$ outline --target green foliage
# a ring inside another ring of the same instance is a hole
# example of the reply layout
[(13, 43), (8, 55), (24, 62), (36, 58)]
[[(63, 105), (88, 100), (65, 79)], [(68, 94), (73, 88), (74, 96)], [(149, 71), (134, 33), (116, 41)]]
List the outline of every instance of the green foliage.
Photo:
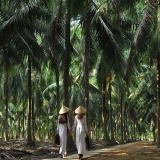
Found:
[[(71, 63), (69, 70), (69, 106), (72, 110), (71, 115), (73, 117), (73, 111), (80, 105), (85, 106), (85, 92), (84, 83), (85, 77), (83, 61), (84, 44), (88, 45), (88, 50), (87, 54), (88, 58), (89, 86), (89, 117), (91, 122), (89, 125), (96, 130), (102, 130), (102, 83), (106, 79), (106, 94), (105, 111), (107, 114), (107, 129), (110, 133), (111, 127), (111, 118), (109, 118), (112, 108), (112, 115), (114, 123), (117, 122), (117, 133), (120, 133), (120, 107), (122, 102), (123, 108), (126, 104), (126, 115), (128, 119), (127, 123), (129, 132), (132, 133), (132, 126), (134, 119), (137, 129), (137, 134), (147, 134), (151, 137), (152, 126), (151, 125), (155, 118), (156, 106), (156, 73), (155, 64), (156, 52), (158, 48), (157, 5), (150, 0), (145, 5), (145, 1), (135, 0), (130, 1), (118, 0), (101, 0), (97, 1), (75, 0), (70, 0), (71, 18), (71, 38), (70, 36)], [(6, 107), (4, 102), (5, 80), (6, 69), (8, 72), (8, 79), (7, 83), (8, 89), (8, 104), (9, 122), (14, 119), (14, 134), (19, 134), (16, 128), (24, 126), (22, 122), (19, 118), (23, 119), (25, 124), (24, 129), (26, 135), (26, 128), (28, 112), (27, 108), (28, 104), (28, 85), (27, 76), (28, 66), (27, 68), (28, 58), (32, 63), (32, 94), (31, 96), (34, 109), (35, 126), (35, 134), (37, 138), (45, 138), (50, 134), (55, 133), (59, 105), (63, 103), (64, 92), (63, 79), (63, 72), (65, 52), (65, 41), (66, 35), (65, 30), (66, 24), (65, 20), (66, 12), (65, 1), (53, 0), (29, 1), (31, 0), (15, 0), (9, 1), (5, 0), (0, 2), (0, 69), (0, 120), (2, 125), (5, 119)], [(109, 102), (108, 79), (111, 78), (111, 102)], [(86, 43), (84, 42), (85, 37), (84, 33), (85, 23), (88, 30), (87, 34), (88, 38)], [(5, 126), (1, 126), (2, 131)]]

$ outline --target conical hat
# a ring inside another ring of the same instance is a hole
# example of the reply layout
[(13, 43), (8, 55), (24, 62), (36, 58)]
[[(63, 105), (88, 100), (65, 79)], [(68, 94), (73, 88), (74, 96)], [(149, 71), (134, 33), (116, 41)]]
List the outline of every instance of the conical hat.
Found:
[(86, 109), (81, 106), (79, 106), (75, 111), (76, 114), (84, 114), (86, 111)]
[(63, 114), (69, 112), (70, 110), (68, 107), (62, 106), (59, 112), (59, 114)]

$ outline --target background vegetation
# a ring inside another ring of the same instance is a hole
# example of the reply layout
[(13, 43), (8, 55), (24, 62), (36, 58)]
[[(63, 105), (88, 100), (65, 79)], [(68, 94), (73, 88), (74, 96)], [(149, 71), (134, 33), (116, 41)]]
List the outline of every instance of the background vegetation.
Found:
[(0, 0), (0, 92), (0, 136), (5, 138), (6, 141), (12, 138), (23, 137), (26, 139), (26, 145), (35, 145), (36, 139), (52, 138), (56, 131), (57, 113), (63, 104), (71, 109), (70, 118), (72, 123), (74, 115), (74, 110), (80, 105), (84, 106), (87, 110), (87, 120), (91, 138), (96, 140), (103, 139), (106, 144), (114, 143), (118, 140), (123, 143), (125, 142), (143, 139), (152, 139), (158, 146), (160, 143), (160, 105), (159, 101), (160, 97), (159, 88), (160, 59), (159, 44), (159, 11), (158, 0), (134, 0), (130, 1), (118, 0), (11, 0)]

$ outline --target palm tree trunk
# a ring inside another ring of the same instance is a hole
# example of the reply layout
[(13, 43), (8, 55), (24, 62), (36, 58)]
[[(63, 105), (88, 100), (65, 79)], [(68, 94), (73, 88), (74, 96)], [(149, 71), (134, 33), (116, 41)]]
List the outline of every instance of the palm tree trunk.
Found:
[(35, 142), (35, 121), (34, 108), (34, 99), (32, 97), (32, 135), (33, 145)]
[(154, 116), (153, 119), (152, 134), (153, 134), (153, 143), (156, 143), (156, 132), (155, 134), (156, 128), (156, 116)]
[(9, 90), (8, 85), (8, 62), (9, 64), (8, 60), (7, 51), (5, 47), (4, 49), (5, 55), (4, 53), (5, 57), (4, 56), (5, 60), (5, 64), (4, 67), (5, 71), (4, 76), (4, 98), (5, 112), (4, 127), (4, 132), (5, 136), (4, 134), (5, 137), (4, 137), (7, 142), (9, 140), (8, 133), (8, 94)]
[(103, 125), (102, 123), (103, 126), (104, 140), (107, 145), (108, 143), (109, 145), (110, 141), (107, 130), (107, 120), (106, 105), (106, 79), (103, 80), (102, 89), (102, 121)]
[[(57, 69), (56, 76), (56, 87), (57, 85), (56, 89), (57, 101), (57, 108), (59, 111), (60, 107), (60, 101), (59, 88), (59, 73)], [(58, 112), (56, 113), (58, 114)], [(57, 116), (58, 116), (59, 115), (57, 115)]]
[[(159, 30), (160, 24), (160, 18), (159, 13), (158, 16), (157, 14), (158, 22), (157, 20), (158, 24), (158, 34), (157, 38), (158, 36), (157, 42), (158, 40), (158, 44), (157, 59), (157, 105), (156, 120), (156, 140), (157, 146), (160, 146), (160, 38), (159, 40), (160, 34)], [(160, 10), (160, 8), (158, 5), (158, 14), (159, 12)]]
[(133, 130), (134, 128), (133, 134), (134, 132), (134, 140), (135, 142), (137, 138), (136, 135), (136, 117), (134, 117), (134, 124), (133, 128), (134, 126)]
[[(89, 122), (89, 73), (88, 66), (89, 62), (88, 62), (89, 46), (89, 28), (87, 23), (87, 19), (86, 17), (84, 24), (83, 30), (84, 40), (84, 48), (82, 62), (83, 60), (84, 76), (84, 80), (85, 96), (85, 106), (87, 110), (86, 116), (87, 118), (87, 124), (91, 124)], [(90, 131), (89, 126), (91, 125), (88, 125), (88, 128)]]
[(128, 141), (127, 138), (127, 108), (126, 110), (127, 106), (127, 102), (125, 102), (124, 109), (124, 140), (125, 142)]
[(121, 125), (121, 142), (124, 143), (124, 132), (123, 119), (123, 99), (121, 94), (120, 97), (120, 107), (121, 111), (120, 111)]
[(111, 83), (111, 75), (108, 79), (109, 86), (108, 86), (109, 100), (108, 104), (109, 103), (110, 112), (110, 116), (111, 130), (111, 139), (112, 143), (115, 143), (114, 131), (112, 130), (114, 129), (113, 124), (113, 117), (112, 113), (113, 115), (112, 111), (113, 113), (112, 109), (113, 111), (112, 106), (111, 93), (112, 92)]
[[(52, 63), (56, 64), (54, 65), (53, 66), (54, 70), (55, 68), (56, 80), (56, 91), (57, 99), (56, 97), (57, 103), (57, 110), (61, 109), (60, 108), (60, 97), (59, 92), (60, 94), (59, 89), (59, 71), (58, 67), (57, 62), (54, 61), (56, 61), (56, 57), (54, 57), (53, 61), (52, 59), (53, 62)], [(57, 118), (58, 116), (58, 111), (57, 113)]]
[(71, 59), (70, 54), (70, 4), (69, 6), (70, 0), (66, 0), (66, 20), (65, 35), (65, 49), (64, 64), (64, 76), (63, 78), (64, 82), (63, 80), (64, 88), (64, 102), (63, 102), (65, 106), (69, 107), (69, 97), (68, 93), (69, 87), (69, 72)]
[(155, 127), (157, 127), (156, 140), (157, 146), (160, 146), (160, 48), (157, 53), (157, 111), (156, 115), (157, 119), (156, 117), (157, 126)]
[(32, 102), (31, 104), (32, 100), (32, 91), (31, 76), (31, 61), (29, 57), (28, 59), (28, 122), (27, 135), (27, 139), (26, 146), (35, 146), (35, 145), (32, 140), (32, 121), (31, 123), (32, 119)]
[[(70, 0), (66, 0), (66, 19), (65, 36), (65, 49), (64, 66), (64, 76), (63, 78), (64, 82), (63, 80), (64, 88), (64, 102), (63, 102), (66, 107), (69, 107), (69, 91), (68, 93), (69, 87), (69, 72), (71, 60), (70, 53), (70, 18), (71, 20), (70, 13)], [(67, 146), (68, 150), (74, 150), (75, 148), (73, 140), (73, 137), (69, 135), (68, 136), (67, 143), (68, 141)]]
[(134, 139), (133, 130), (134, 132), (134, 121), (132, 119), (131, 124), (131, 141), (135, 140)]
[(18, 116), (18, 135), (20, 139), (21, 131), (21, 119), (19, 111), (17, 114)]
[(8, 69), (6, 68), (5, 78), (4, 85), (4, 103), (6, 108), (5, 109), (5, 115), (4, 126), (5, 136), (5, 140), (8, 141), (9, 140), (8, 135)]
[(22, 120), (22, 136), (25, 137), (25, 119), (24, 106), (23, 107)]

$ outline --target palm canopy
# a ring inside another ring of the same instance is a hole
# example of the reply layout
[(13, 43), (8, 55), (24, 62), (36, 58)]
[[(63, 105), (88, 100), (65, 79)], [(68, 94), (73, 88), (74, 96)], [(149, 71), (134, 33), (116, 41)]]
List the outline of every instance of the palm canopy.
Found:
[[(119, 104), (120, 94), (127, 98), (126, 94), (127, 87), (122, 78), (120, 82), (118, 78), (125, 77), (126, 66), (125, 61), (128, 57), (128, 55), (130, 44), (133, 38), (133, 34), (137, 25), (137, 14), (133, 13), (135, 5), (141, 2), (140, 0), (125, 1), (123, 0), (93, 1), (83, 0), (68, 0), (71, 11), (71, 37), (67, 36), (71, 41), (70, 47), (71, 49), (71, 65), (69, 69), (69, 92), (70, 96), (69, 101), (69, 106), (73, 107), (78, 106), (81, 102), (84, 106), (84, 79), (85, 75), (82, 58), (85, 37), (84, 30), (86, 26), (88, 30), (87, 34), (88, 42), (86, 43), (88, 46), (87, 55), (89, 60), (87, 64), (89, 68), (89, 84), (90, 104), (89, 109), (90, 113), (96, 115), (96, 119), (90, 118), (96, 123), (97, 118), (99, 124), (101, 123), (100, 116), (102, 112), (101, 92), (102, 80), (111, 75), (112, 79), (111, 83), (112, 91), (112, 104), (114, 112), (113, 115), (119, 112)], [(42, 105), (46, 116), (51, 113), (56, 106), (55, 102), (58, 96), (58, 91), (55, 90), (59, 87), (59, 91), (60, 99), (64, 99), (61, 94), (63, 92), (61, 83), (63, 78), (61, 67), (63, 67), (63, 61), (65, 53), (65, 29), (66, 25), (64, 21), (65, 17), (66, 5), (64, 0), (19, 0), (7, 1), (5, 0), (0, 2), (2, 10), (0, 14), (1, 18), (0, 21), (1, 25), (0, 30), (0, 49), (7, 58), (7, 52), (4, 52), (5, 46), (9, 54), (10, 58), (14, 57), (14, 60), (20, 62), (27, 62), (24, 56), (29, 55), (32, 60), (32, 64), (39, 66), (40, 59), (47, 60), (48, 63), (41, 65), (42, 72), (37, 79), (41, 81), (40, 83), (33, 78), (33, 96), (34, 100), (39, 101), (35, 105), (39, 111), (36, 113), (40, 113)], [(136, 38), (147, 32), (142, 31), (140, 35), (138, 32), (132, 47), (139, 46), (141, 52), (133, 52), (135, 53), (131, 61), (136, 59), (136, 54), (140, 54), (145, 49), (142, 44), (137, 42), (142, 40), (142, 38)], [(41, 90), (46, 87), (44, 91), (44, 104), (39, 104), (43, 100), (40, 98)], [(131, 114), (140, 112), (140, 108), (134, 108), (134, 102), (133, 104)], [(54, 71), (48, 67), (52, 60), (52, 66), (56, 71), (56, 76)], [(43, 51), (47, 52), (49, 56), (44, 56)], [(142, 98), (149, 98), (153, 96), (146, 95)], [(142, 103), (140, 103), (141, 107), (148, 102)], [(146, 113), (142, 112), (139, 117), (141, 117)], [(98, 83), (96, 79), (96, 73), (98, 76)], [(56, 78), (56, 84), (52, 81)], [(136, 71), (137, 75), (141, 70)], [(97, 83), (100, 85), (98, 90)], [(139, 8), (138, 12), (142, 13), (140, 10)], [(39, 115), (35, 118), (39, 119)], [(137, 122), (137, 126), (141, 126)], [(153, 37), (156, 41), (156, 36)], [(147, 4), (151, 7), (152, 5)], [(109, 109), (107, 111), (109, 114)]]
[[(100, 80), (101, 80), (110, 75), (111, 70), (118, 75), (124, 77), (125, 69), (125, 62), (123, 53), (125, 48), (125, 41), (127, 44), (127, 39), (125, 35), (117, 24), (115, 25), (114, 25), (112, 20), (109, 18), (108, 17), (102, 6), (102, 10), (100, 9), (95, 13), (93, 19), (92, 17), (92, 22), (95, 32), (96, 32), (95, 37), (98, 37), (94, 39), (97, 43), (96, 44), (100, 50), (101, 52), (99, 62), (100, 62), (99, 71), (98, 73), (102, 75), (97, 77), (102, 77), (97, 79)], [(101, 86), (101, 82), (99, 82), (99, 86)], [(105, 6), (103, 6), (107, 9), (109, 9)], [(105, 76), (103, 77), (100, 76)]]
[(11, 4), (9, 4), (5, 5), (4, 3), (0, 4), (3, 5), (3, 9), (1, 12), (1, 17), (0, 38), (0, 43), (1, 47), (5, 45), (6, 44), (8, 44), (8, 47), (13, 49), (13, 51), (16, 50), (15, 55), (13, 56), (18, 57), (23, 56), (29, 54), (31, 58), (32, 56), (33, 65), (34, 67), (34, 65), (38, 67), (39, 65), (37, 59), (38, 58), (39, 59), (43, 54), (42, 48), (40, 46), (37, 42), (37, 40), (35, 36), (36, 33), (44, 33), (44, 24), (43, 26), (42, 24), (40, 29), (40, 25), (36, 25), (42, 23), (42, 19), (46, 18), (45, 19), (45, 20), (50, 17), (50, 14), (46, 11), (45, 10), (38, 7), (38, 3), (32, 2), (25, 3), (25, 1), (22, 1), (17, 4), (17, 2), (13, 1), (11, 2), (7, 2)]
[[(126, 76), (128, 83), (131, 78), (131, 74), (133, 76), (135, 72), (135, 67), (138, 66), (137, 63), (141, 62), (143, 57), (144, 53), (148, 53), (148, 51), (154, 51), (158, 49), (158, 45), (154, 45), (157, 44), (157, 40), (155, 40), (158, 34), (157, 33), (157, 19), (158, 3), (153, 0), (149, 0), (147, 4), (143, 18), (141, 22), (138, 27), (137, 32), (135, 36), (134, 40), (131, 47), (130, 53), (127, 64), (127, 69)], [(157, 52), (152, 53), (153, 54)], [(150, 44), (152, 45), (147, 45)]]

